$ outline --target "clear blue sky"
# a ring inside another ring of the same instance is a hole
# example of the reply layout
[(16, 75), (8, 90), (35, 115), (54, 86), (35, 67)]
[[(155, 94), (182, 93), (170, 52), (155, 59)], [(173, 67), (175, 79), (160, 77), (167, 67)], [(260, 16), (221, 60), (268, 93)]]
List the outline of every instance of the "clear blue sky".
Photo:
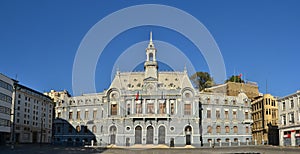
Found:
[[(297, 0), (281, 1), (268, 0), (264, 1), (242, 1), (238, 0), (224, 1), (200, 1), (196, 0), (187, 2), (179, 1), (166, 2), (162, 1), (114, 1), (110, 2), (104, 1), (62, 1), (58, 0), (40, 1), (28, 1), (0, 0), (0, 50), (1, 54), (0, 67), (0, 72), (14, 79), (17, 73), (17, 79), (23, 84), (39, 91), (60, 90), (66, 89), (72, 93), (72, 68), (75, 55), (81, 41), (90, 28), (104, 17), (120, 9), (134, 5), (155, 3), (172, 6), (187, 12), (203, 23), (210, 32), (219, 46), (225, 62), (228, 77), (235, 72), (244, 74), (246, 80), (257, 82), (262, 93), (266, 93), (266, 79), (268, 83), (268, 92), (276, 96), (283, 96), (294, 92), (300, 88), (300, 73), (299, 68), (300, 46), (300, 4)], [(192, 51), (197, 49), (187, 39), (168, 29), (151, 26), (144, 26), (131, 29), (117, 36), (105, 49), (99, 60), (102, 67), (97, 67), (96, 74), (97, 92), (101, 91), (110, 85), (111, 66), (118, 56), (127, 48), (135, 43), (147, 40), (149, 31), (153, 30), (155, 39), (163, 40), (181, 49), (191, 60), (196, 66), (197, 71), (209, 71), (205, 60), (200, 56), (194, 56)], [(129, 18), (126, 22), (130, 22)]]

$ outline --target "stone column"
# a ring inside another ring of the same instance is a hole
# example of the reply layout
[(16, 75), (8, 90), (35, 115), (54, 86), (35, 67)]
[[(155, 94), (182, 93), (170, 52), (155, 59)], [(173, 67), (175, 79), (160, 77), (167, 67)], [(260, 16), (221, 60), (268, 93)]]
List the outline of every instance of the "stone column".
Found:
[(170, 112), (170, 103), (169, 99), (164, 100), (166, 101), (166, 112), (169, 116)]

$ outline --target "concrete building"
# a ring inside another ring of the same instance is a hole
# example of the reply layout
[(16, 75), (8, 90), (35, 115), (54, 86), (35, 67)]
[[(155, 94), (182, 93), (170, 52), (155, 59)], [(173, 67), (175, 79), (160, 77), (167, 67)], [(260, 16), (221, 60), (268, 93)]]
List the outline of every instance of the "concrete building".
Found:
[(50, 143), (52, 140), (52, 131), (53, 113), (54, 105), (53, 100), (49, 97), (39, 92), (25, 86), (18, 84), (16, 86), (16, 95), (14, 103), (17, 103), (13, 106), (15, 106), (15, 129), (14, 134), (15, 142), (20, 143)]
[(278, 108), (276, 98), (269, 94), (265, 94), (265, 95), (257, 97), (251, 102), (252, 110), (253, 125), (252, 132), (252, 137), (253, 141), (257, 144), (273, 144), (277, 145), (279, 140), (278, 136), (278, 132), (271, 135), (271, 131), (269, 132), (270, 129), (278, 126)]
[(11, 120), (12, 106), (12, 102), (13, 90), (14, 80), (9, 78), (4, 75), (0, 73), (0, 144), (4, 144), (10, 140), (11, 126)]
[[(103, 92), (70, 97), (67, 92), (61, 92), (51, 91), (46, 94), (56, 100), (56, 104), (55, 111), (56, 115), (55, 126), (55, 143), (80, 144), (94, 140), (99, 145), (111, 145), (126, 146), (167, 144), (165, 145), (183, 146), (187, 145), (198, 146), (202, 143), (209, 144), (215, 139), (220, 143), (225, 142), (245, 143), (251, 140), (251, 131), (250, 126), (251, 122), (250, 103), (247, 96), (241, 92), (236, 96), (228, 96), (224, 93), (200, 93), (193, 86), (190, 80), (186, 69), (183, 71), (164, 72), (158, 71), (158, 63), (156, 58), (157, 52), (150, 34), (150, 40), (146, 52), (146, 58), (143, 72), (123, 72), (117, 71), (113, 80), (109, 88)], [(210, 131), (217, 130), (217, 132), (204, 133), (209, 126), (213, 127)], [(203, 117), (203, 114), (207, 115), (210, 107), (211, 118)], [(203, 120), (204, 132), (202, 130), (202, 117), (207, 120)]]
[(284, 97), (278, 99), (279, 108), (280, 122), (279, 128), (280, 132), (279, 137), (280, 135), (280, 145), (283, 146), (299, 146), (300, 144), (300, 91), (297, 91), (297, 92)]
[(244, 145), (251, 144), (251, 124), (252, 124), (250, 103), (251, 103), (250, 99), (242, 92), (236, 96), (228, 96), (224, 94), (220, 93), (200, 93), (200, 99), (202, 103), (203, 112), (203, 119), (202, 123), (203, 133), (203, 140), (205, 144), (213, 144), (216, 146)]

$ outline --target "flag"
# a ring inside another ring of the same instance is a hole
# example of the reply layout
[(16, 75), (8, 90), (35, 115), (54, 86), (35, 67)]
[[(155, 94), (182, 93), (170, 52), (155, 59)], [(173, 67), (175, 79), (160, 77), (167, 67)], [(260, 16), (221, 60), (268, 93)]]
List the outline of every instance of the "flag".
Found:
[(240, 73), (239, 76), (240, 79), (242, 77), (242, 73)]
[(136, 100), (135, 98), (136, 102), (139, 98), (139, 90), (136, 95)]

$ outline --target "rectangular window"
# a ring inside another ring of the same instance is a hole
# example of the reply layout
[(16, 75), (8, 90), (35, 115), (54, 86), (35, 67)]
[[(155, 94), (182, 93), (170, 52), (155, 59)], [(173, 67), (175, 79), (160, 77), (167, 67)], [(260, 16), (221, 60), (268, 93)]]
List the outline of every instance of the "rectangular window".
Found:
[(187, 115), (191, 115), (191, 104), (184, 104), (184, 114)]
[(164, 101), (163, 103), (159, 103), (159, 113), (161, 114), (165, 114), (166, 112), (166, 105)]
[(218, 110), (216, 110), (216, 118), (219, 119), (220, 119), (220, 111)]
[(293, 112), (289, 114), (289, 123), (294, 124), (294, 113)]
[(69, 112), (69, 120), (72, 120), (73, 116), (73, 112)]
[(171, 115), (174, 115), (175, 113), (175, 102), (171, 100), (170, 109)]
[(238, 127), (236, 126), (233, 127), (234, 133), (238, 133)]
[(127, 103), (127, 115), (130, 115), (131, 109), (131, 104), (129, 103)]
[(85, 111), (85, 116), (84, 116), (87, 121), (89, 118), (88, 116), (89, 112), (90, 111)]
[(247, 125), (245, 129), (247, 129), (245, 131), (247, 135), (249, 132), (249, 127)]
[(286, 125), (286, 115), (283, 115), (282, 118), (282, 124), (285, 125)]
[(233, 119), (237, 119), (237, 111), (233, 111)]
[(111, 115), (117, 115), (117, 104), (112, 104), (111, 107)]
[(207, 133), (212, 133), (212, 128), (213, 127), (209, 126), (207, 128)]
[(283, 102), (282, 105), (282, 110), (285, 111), (286, 105), (285, 107), (285, 102)]
[(211, 110), (207, 110), (207, 118), (210, 119), (211, 117)]
[(60, 118), (61, 118), (61, 112), (58, 112), (58, 113), (57, 117)]
[(136, 106), (136, 113), (138, 114), (142, 114), (142, 104), (141, 103), (137, 103)]
[(228, 111), (225, 111), (225, 119), (228, 120), (229, 118), (229, 116)]
[(207, 98), (207, 104), (211, 103), (210, 102), (210, 98)]
[(97, 110), (94, 110), (93, 113), (93, 119), (96, 119), (97, 115)]
[(290, 101), (291, 109), (295, 108), (294, 107), (294, 101), (292, 100)]
[(147, 103), (147, 113), (150, 114), (154, 114), (154, 103)]
[(249, 119), (249, 115), (248, 112), (245, 112), (245, 118), (246, 120)]
[(230, 130), (229, 126), (226, 126), (225, 129), (226, 133), (229, 133), (230, 131)]
[(216, 128), (216, 133), (221, 133), (221, 128), (222, 127), (218, 126)]

